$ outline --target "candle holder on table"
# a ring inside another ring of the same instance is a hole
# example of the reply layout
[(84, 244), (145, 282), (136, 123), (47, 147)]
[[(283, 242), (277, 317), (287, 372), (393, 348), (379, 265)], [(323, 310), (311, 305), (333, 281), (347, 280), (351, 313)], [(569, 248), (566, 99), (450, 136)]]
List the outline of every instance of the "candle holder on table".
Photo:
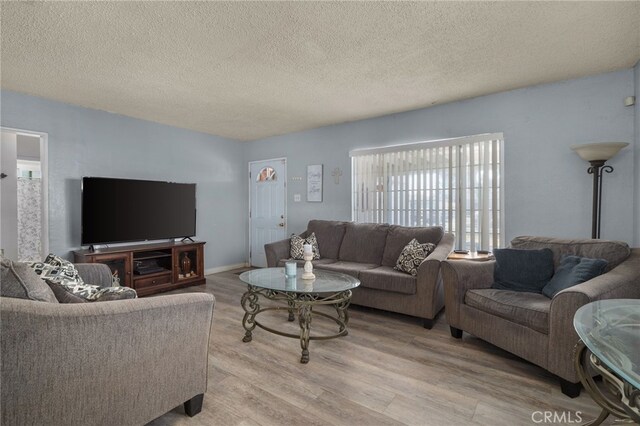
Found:
[(313, 254), (311, 253), (307, 254), (305, 253), (303, 257), (305, 261), (304, 268), (304, 272), (302, 275), (302, 279), (307, 280), (312, 280), (316, 278), (314, 274), (313, 273), (313, 265), (311, 261), (313, 258)]

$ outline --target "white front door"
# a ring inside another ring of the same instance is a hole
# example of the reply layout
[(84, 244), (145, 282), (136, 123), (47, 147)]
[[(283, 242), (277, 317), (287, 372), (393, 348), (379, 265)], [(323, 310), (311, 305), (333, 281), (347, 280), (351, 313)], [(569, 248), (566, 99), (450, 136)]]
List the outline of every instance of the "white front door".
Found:
[(286, 239), (286, 158), (270, 160), (258, 161), (249, 163), (250, 206), (249, 218), (250, 222), (250, 262), (251, 266), (263, 267), (267, 266), (264, 244)]
[(4, 256), (17, 262), (18, 258), (18, 214), (17, 191), (17, 134), (2, 131), (0, 143), (0, 185), (0, 248)]

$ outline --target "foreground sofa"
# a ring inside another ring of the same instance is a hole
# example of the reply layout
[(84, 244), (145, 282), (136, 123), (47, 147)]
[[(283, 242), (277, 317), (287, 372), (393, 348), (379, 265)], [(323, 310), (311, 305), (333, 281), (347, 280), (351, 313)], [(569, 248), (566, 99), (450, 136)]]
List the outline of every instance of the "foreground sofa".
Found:
[(595, 300), (622, 298), (640, 299), (640, 249), (631, 249), (624, 243), (596, 240), (568, 240), (538, 237), (517, 237), (511, 243), (511, 248), (524, 249), (537, 249), (548, 248), (552, 250), (556, 269), (562, 255), (568, 254), (592, 258), (602, 258), (608, 261), (608, 272), (590, 280), (561, 291), (551, 299), (541, 294), (491, 289), (494, 278), (495, 261), (479, 262), (453, 260), (442, 262), (445, 292), (446, 315), (453, 337), (460, 338), (465, 331), (544, 368), (560, 378), (563, 393), (572, 397), (578, 396), (580, 392), (579, 379), (575, 371), (573, 361), (574, 348), (579, 339), (573, 326), (573, 319), (578, 308)]
[[(200, 409), (207, 386), (208, 348), (214, 300), (211, 294), (191, 293), (138, 299), (85, 303), (62, 304), (5, 297), (0, 297), (1, 357), (0, 377), (1, 383), (1, 425), (142, 425), (184, 403), (186, 414), (195, 415)], [(106, 264), (79, 265), (77, 269), (85, 281), (104, 286), (111, 285), (111, 274)]]
[[(407, 227), (384, 224), (367, 224), (348, 222), (317, 220), (311, 220), (308, 224), (307, 230), (299, 235), (304, 238), (314, 232), (318, 242), (321, 258), (313, 261), (315, 268), (350, 274), (361, 281), (361, 285), (353, 291), (351, 303), (409, 315), (421, 318), (426, 328), (431, 328), (434, 320), (444, 305), (444, 300), (440, 267), (440, 262), (446, 259), (453, 249), (454, 239), (453, 234), (443, 232), (442, 227)], [(421, 264), (416, 277), (393, 269), (402, 250), (414, 237), (421, 243), (432, 243), (438, 246)], [(290, 257), (290, 239), (265, 245), (268, 267), (282, 266)]]

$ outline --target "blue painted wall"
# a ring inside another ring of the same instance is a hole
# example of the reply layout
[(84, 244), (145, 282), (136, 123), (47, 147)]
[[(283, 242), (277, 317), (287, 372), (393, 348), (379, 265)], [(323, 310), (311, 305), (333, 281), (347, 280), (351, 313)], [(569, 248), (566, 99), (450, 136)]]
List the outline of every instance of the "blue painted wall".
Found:
[(214, 136), (101, 111), (84, 108), (8, 91), (1, 91), (1, 126), (48, 133), (49, 153), (49, 183), (50, 251), (61, 255), (70, 256), (70, 251), (80, 248), (81, 176), (99, 176), (197, 183), (197, 240), (207, 241), (205, 248), (205, 269), (246, 262), (245, 245), (246, 180), (243, 163), (243, 147), (237, 142)]
[[(587, 165), (568, 147), (573, 144), (607, 141), (634, 141), (634, 108), (624, 108), (623, 98), (634, 93), (634, 69), (630, 69), (601, 75), (520, 89), (388, 116), (331, 126), (250, 142), (245, 147), (245, 161), (284, 157), (288, 158), (288, 232), (304, 231), (308, 219), (317, 218), (351, 220), (351, 184), (349, 150), (485, 133), (503, 132), (505, 137), (505, 228), (507, 241), (518, 235), (540, 235), (575, 238), (591, 236), (591, 176), (587, 174)], [(617, 170), (605, 178), (602, 233), (603, 238), (632, 242), (634, 222), (634, 172), (633, 146), (627, 148), (609, 163)], [(324, 203), (305, 203), (306, 169), (307, 164), (324, 164)], [(339, 184), (334, 183), (330, 171), (339, 167), (343, 173)], [(294, 203), (293, 195), (300, 192), (303, 202)], [(302, 181), (290, 180), (296, 176), (304, 177)]]

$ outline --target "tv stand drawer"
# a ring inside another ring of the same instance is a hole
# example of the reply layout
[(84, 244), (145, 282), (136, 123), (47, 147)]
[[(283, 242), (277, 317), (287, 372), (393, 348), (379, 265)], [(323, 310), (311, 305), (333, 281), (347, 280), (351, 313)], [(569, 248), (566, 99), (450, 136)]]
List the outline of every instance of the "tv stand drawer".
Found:
[(162, 275), (156, 275), (148, 277), (140, 278), (136, 278), (134, 281), (134, 288), (138, 289), (160, 285), (164, 284), (171, 283), (171, 273), (169, 272)]

